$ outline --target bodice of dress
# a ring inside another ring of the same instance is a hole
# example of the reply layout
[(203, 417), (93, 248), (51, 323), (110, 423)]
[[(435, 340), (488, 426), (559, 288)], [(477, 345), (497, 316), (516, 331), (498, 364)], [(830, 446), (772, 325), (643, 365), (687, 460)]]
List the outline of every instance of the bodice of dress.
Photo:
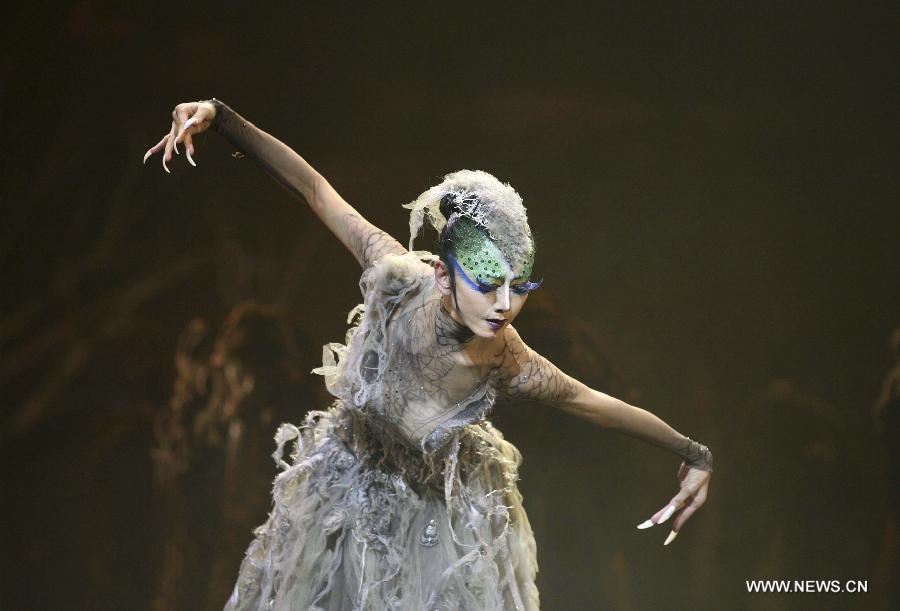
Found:
[(483, 419), (493, 404), (495, 395), (487, 367), (464, 366), (457, 353), (458, 343), (441, 340), (440, 333), (436, 333), (436, 319), (440, 314), (440, 293), (436, 290), (430, 253), (415, 252), (401, 255), (388, 255), (363, 273), (360, 283), (365, 302), (352, 311), (345, 344), (329, 344), (324, 348), (323, 367), (314, 371), (324, 374), (330, 392), (366, 417), (377, 420), (378, 428), (394, 433), (402, 440), (426, 453), (431, 453), (443, 446), (454, 431)]

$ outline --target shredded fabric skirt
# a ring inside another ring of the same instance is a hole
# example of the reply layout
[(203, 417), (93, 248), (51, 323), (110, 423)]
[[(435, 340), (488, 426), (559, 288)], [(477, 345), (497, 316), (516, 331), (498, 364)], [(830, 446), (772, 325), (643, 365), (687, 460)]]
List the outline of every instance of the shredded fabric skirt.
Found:
[[(535, 542), (516, 484), (521, 455), (488, 421), (483, 420), (455, 431), (444, 448), (427, 455), (401, 442), (369, 418), (337, 401), (329, 410), (309, 413), (300, 428), (284, 423), (277, 432), (275, 458), (282, 470), (273, 483), (273, 508), (266, 523), (258, 527), (239, 570), (238, 580), (224, 610), (379, 610), (383, 609), (477, 611), (538, 609), (539, 599), (534, 580), (537, 569)], [(286, 443), (294, 446), (289, 462), (283, 458)]]

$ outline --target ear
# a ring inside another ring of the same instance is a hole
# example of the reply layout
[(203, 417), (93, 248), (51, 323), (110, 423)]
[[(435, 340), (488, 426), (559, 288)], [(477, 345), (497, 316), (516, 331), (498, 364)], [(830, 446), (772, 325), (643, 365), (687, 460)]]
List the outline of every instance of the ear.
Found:
[(437, 260), (434, 264), (434, 273), (436, 284), (440, 292), (444, 295), (450, 295), (452, 291), (450, 275), (453, 272), (447, 268), (443, 261)]

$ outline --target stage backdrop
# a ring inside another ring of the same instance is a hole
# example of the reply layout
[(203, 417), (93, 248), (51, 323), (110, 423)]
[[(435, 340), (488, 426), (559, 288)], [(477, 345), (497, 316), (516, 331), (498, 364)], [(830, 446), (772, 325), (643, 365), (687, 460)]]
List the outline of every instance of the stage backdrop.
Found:
[[(296, 149), (369, 219), (405, 242), (409, 233), (403, 205), (458, 168), (484, 169), (511, 183), (524, 198), (537, 241), (536, 275), (545, 279), (516, 324), (525, 340), (578, 379), (651, 411), (712, 448), (717, 460), (708, 502), (670, 547), (661, 546), (668, 528), (635, 529), (675, 494), (678, 460), (656, 449), (535, 405), (499, 404), (492, 418), (524, 455), (521, 488), (537, 539), (541, 598), (546, 609), (886, 609), (896, 601), (896, 497), (889, 496), (889, 443), (896, 444), (897, 420), (873, 409), (893, 361), (888, 338), (900, 321), (900, 258), (898, 254), (897, 11), (881, 3), (660, 3), (348, 4), (293, 2), (147, 3), (83, 0), (18, 3), (4, 17), (0, 81), (2, 168), (0, 243), (0, 478), (0, 606), (4, 609), (217, 609), (228, 596), (252, 528), (266, 518), (276, 426), (329, 404), (320, 379), (312, 375), (324, 343), (342, 339), (347, 314), (359, 300), (357, 263), (305, 208), (214, 134), (198, 138), (195, 169), (177, 156), (166, 174), (157, 155), (141, 166), (142, 155), (166, 133), (175, 103), (216, 96)], [(867, 581), (865, 594), (750, 594), (746, 582), (755, 579)]]

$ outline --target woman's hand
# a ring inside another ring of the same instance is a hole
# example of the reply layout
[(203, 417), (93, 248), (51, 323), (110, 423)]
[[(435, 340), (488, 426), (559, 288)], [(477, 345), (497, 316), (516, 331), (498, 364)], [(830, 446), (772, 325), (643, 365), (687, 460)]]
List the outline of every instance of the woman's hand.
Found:
[(216, 108), (211, 102), (205, 101), (184, 103), (176, 106), (172, 113), (172, 121), (170, 130), (158, 143), (147, 151), (143, 159), (144, 164), (151, 155), (163, 150), (162, 163), (165, 171), (170, 173), (166, 163), (172, 159), (172, 151), (179, 155), (178, 144), (184, 143), (186, 156), (189, 163), (196, 167), (196, 163), (192, 159), (194, 148), (192, 141), (192, 137), (207, 130), (211, 125), (216, 113)]
[(680, 483), (680, 491), (661, 509), (650, 518), (636, 528), (643, 529), (666, 522), (677, 510), (678, 514), (673, 524), (672, 530), (663, 545), (667, 545), (672, 542), (685, 523), (704, 503), (706, 499), (711, 473), (700, 469), (688, 467), (685, 463), (681, 463), (677, 476)]

